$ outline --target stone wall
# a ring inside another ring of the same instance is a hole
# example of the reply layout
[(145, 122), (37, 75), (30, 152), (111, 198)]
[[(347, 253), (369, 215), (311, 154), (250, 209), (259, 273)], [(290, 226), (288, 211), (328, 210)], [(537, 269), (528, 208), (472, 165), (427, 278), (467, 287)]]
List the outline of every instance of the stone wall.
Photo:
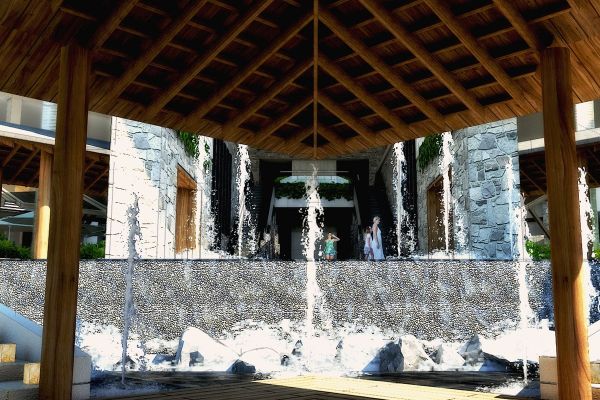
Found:
[[(139, 204), (138, 220), (140, 225), (142, 238), (137, 250), (142, 258), (202, 258), (201, 249), (207, 249), (211, 241), (210, 220), (210, 172), (212, 139), (201, 137), (199, 149), (201, 155), (196, 159), (189, 156), (173, 130), (134, 121), (113, 117), (112, 126), (107, 218), (106, 258), (127, 258), (129, 225), (127, 214), (137, 195)], [(197, 230), (196, 237), (200, 245), (182, 254), (175, 254), (175, 224), (178, 164), (197, 182), (195, 222)], [(205, 151), (205, 144), (209, 145), (209, 152)]]
[[(370, 263), (354, 262), (317, 263), (317, 281), (324, 296), (314, 321), (325, 326), (328, 319), (334, 330), (351, 328), (367, 332), (369, 327), (376, 327), (392, 335), (409, 333), (423, 339), (443, 338), (453, 340), (462, 340), (474, 334), (493, 335), (505, 329), (514, 328), (519, 321), (519, 284), (517, 276), (519, 263), (510, 261), (435, 261)], [(183, 261), (144, 260), (135, 263), (133, 279), (135, 313), (132, 317), (133, 331), (147, 338), (175, 339), (190, 325), (199, 328), (212, 335), (219, 336), (244, 320), (258, 323), (303, 322), (306, 314), (306, 262)], [(122, 327), (126, 261), (116, 260), (82, 261), (80, 269), (78, 308), (78, 321)], [(43, 319), (45, 261), (3, 261), (0, 265), (0, 302), (40, 324)], [(549, 262), (539, 262), (526, 265), (530, 306), (538, 319), (552, 317), (551, 277)], [(594, 264), (592, 276), (597, 277), (599, 267)]]
[[(458, 130), (452, 133), (453, 143), (451, 150), (453, 161), (451, 166), (452, 176), (451, 186), (453, 210), (453, 228), (455, 251), (480, 259), (518, 259), (521, 253), (518, 241), (518, 227), (514, 220), (515, 211), (520, 205), (519, 167), (517, 145), (517, 126), (515, 118)], [(419, 200), (418, 229), (420, 252), (428, 253), (427, 191), (431, 184), (441, 176), (441, 157), (437, 157), (424, 171), (418, 171), (418, 196)]]

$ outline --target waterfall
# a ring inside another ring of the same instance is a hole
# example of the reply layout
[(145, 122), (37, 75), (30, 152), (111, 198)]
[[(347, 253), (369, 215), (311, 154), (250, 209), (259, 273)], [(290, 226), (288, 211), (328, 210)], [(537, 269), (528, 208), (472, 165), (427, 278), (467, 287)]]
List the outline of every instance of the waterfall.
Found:
[(443, 214), (445, 249), (447, 255), (450, 251), (450, 217), (452, 202), (450, 174), (450, 168), (453, 161), (453, 157), (451, 153), (451, 147), (453, 143), (451, 132), (445, 132), (442, 136), (443, 141), (442, 148), (442, 156), (440, 166), (443, 178), (443, 191), (442, 196)]
[[(251, 162), (249, 157), (247, 145), (238, 145), (239, 164), (238, 167), (238, 176), (236, 180), (238, 192), (238, 202), (237, 206), (238, 210), (238, 216), (237, 220), (238, 224), (237, 230), (238, 236), (237, 240), (238, 240), (237, 246), (238, 256), (242, 257), (244, 245), (246, 245), (248, 253), (253, 253), (255, 249), (255, 231), (252, 226), (252, 218), (246, 206), (246, 188), (250, 179), (250, 174)], [(245, 227), (248, 233), (248, 237), (244, 237)]]
[(321, 240), (323, 236), (323, 229), (318, 219), (323, 213), (320, 196), (317, 190), (318, 188), (317, 169), (313, 164), (313, 175), (305, 182), (307, 205), (306, 215), (304, 219), (302, 237), (303, 252), (307, 260), (307, 270), (306, 299), (307, 303), (306, 322), (306, 333), (308, 337), (314, 336), (314, 310), (322, 296), (316, 277), (316, 266), (315, 257), (317, 241)]
[(393, 148), (395, 159), (393, 171), (393, 182), (392, 182), (395, 195), (396, 205), (395, 204), (396, 220), (397, 250), (398, 257), (401, 257), (402, 241), (402, 225), (406, 218), (405, 214), (406, 214), (403, 203), (404, 197), (404, 190), (406, 177), (404, 171), (406, 163), (402, 141), (398, 143), (395, 143)]
[(505, 165), (505, 174), (508, 192), (508, 204), (507, 204), (509, 215), (509, 235), (511, 254), (511, 258), (515, 260), (515, 236), (516, 230), (520, 230), (518, 220), (519, 222), (518, 215), (519, 209), (514, 207), (513, 199), (514, 185), (514, 174), (512, 157), (508, 156), (508, 160)]
[(585, 308), (588, 312), (588, 318), (589, 316), (589, 310), (593, 299), (597, 296), (597, 292), (594, 287), (591, 280), (591, 270), (588, 259), (588, 247), (590, 243), (593, 243), (594, 237), (593, 231), (590, 227), (589, 222), (593, 215), (593, 211), (588, 196), (588, 186), (586, 178), (586, 170), (583, 168), (579, 168), (579, 178), (578, 183), (580, 208), (579, 206), (581, 229), (581, 235), (583, 262), (583, 275), (586, 286), (586, 291), (588, 295), (585, 299), (586, 303)]
[(128, 244), (128, 265), (125, 276), (126, 287), (124, 297), (124, 301), (123, 320), (124, 324), (121, 341), (122, 349), (122, 354), (121, 365), (122, 369), (121, 382), (125, 385), (125, 376), (127, 361), (127, 355), (129, 332), (135, 310), (133, 295), (133, 276), (135, 260), (139, 259), (136, 247), (136, 242), (141, 240), (141, 231), (138, 218), (139, 210), (138, 196), (134, 192), (134, 197), (133, 204), (128, 208), (127, 215), (129, 225)]
[(527, 280), (527, 272), (526, 268), (528, 263), (524, 261), (516, 262), (517, 272), (517, 279), (519, 286), (519, 329), (522, 331), (524, 339), (522, 343), (523, 345), (523, 369), (524, 381), (527, 382), (528, 378), (528, 360), (527, 343), (528, 337), (524, 334), (529, 327), (529, 323), (533, 318), (534, 314), (529, 302), (529, 294)]

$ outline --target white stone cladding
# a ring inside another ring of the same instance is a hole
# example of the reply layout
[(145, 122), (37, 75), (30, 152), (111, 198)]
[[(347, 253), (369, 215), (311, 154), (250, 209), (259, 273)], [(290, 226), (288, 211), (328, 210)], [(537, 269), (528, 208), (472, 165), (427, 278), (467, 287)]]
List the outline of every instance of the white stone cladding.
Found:
[[(198, 160), (189, 156), (173, 130), (121, 118), (112, 117), (110, 168), (107, 213), (106, 258), (128, 258), (127, 241), (129, 229), (127, 214), (136, 194), (139, 200), (139, 221), (142, 237), (136, 247), (141, 258), (203, 258), (202, 251), (208, 250), (212, 237), (212, 227), (210, 207), (211, 189), (212, 139), (200, 136), (199, 154)], [(175, 255), (175, 225), (178, 164), (197, 182), (195, 222), (197, 240), (201, 244), (194, 249)], [(204, 151), (207, 143), (209, 151)]]
[[(467, 254), (474, 258), (495, 259), (505, 259), (518, 258), (520, 254), (515, 223), (511, 224), (512, 212), (520, 206), (519, 162), (517, 146), (517, 124), (514, 118), (457, 130), (452, 133), (454, 144), (451, 149), (454, 159), (452, 163), (452, 191), (455, 246), (457, 252)], [(427, 191), (432, 182), (441, 176), (439, 156), (423, 171), (417, 171), (418, 225), (419, 251), (427, 254)], [(507, 177), (507, 164), (512, 161), (513, 174), (512, 191), (509, 187)], [(464, 246), (460, 249), (460, 241), (455, 239), (461, 234), (462, 229), (466, 237)]]

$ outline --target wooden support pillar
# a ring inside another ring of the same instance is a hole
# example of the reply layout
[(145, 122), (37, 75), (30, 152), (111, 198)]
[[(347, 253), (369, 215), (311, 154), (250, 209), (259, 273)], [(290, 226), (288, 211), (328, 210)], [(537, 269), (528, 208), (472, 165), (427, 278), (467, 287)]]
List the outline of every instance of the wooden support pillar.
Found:
[(17, 124), (21, 124), (22, 116), (22, 104), (23, 102), (21, 97), (17, 96), (11, 96), (7, 102), (7, 122)]
[(90, 65), (89, 51), (73, 43), (62, 48), (60, 58), (60, 74), (59, 79), (57, 125), (51, 188), (51, 201), (52, 217), (50, 221), (50, 236), (48, 253), (40, 383), (39, 390), (39, 398), (43, 400), (71, 399), (74, 356), (75, 322), (76, 317), (83, 192), (83, 177), (87, 128), (88, 94), (88, 84)]
[(560, 400), (588, 400), (592, 399), (587, 330), (588, 322), (582, 269), (582, 246), (578, 191), (578, 161), (575, 142), (574, 110), (569, 53), (569, 49), (556, 47), (542, 50), (542, 63), (543, 113), (548, 202), (551, 239), (551, 252), (558, 374), (558, 390)]
[(46, 151), (42, 151), (40, 157), (40, 161), (38, 179), (38, 188), (35, 215), (34, 231), (33, 256), (34, 259), (46, 259), (48, 254), (48, 243), (50, 220), (50, 193), (52, 173), (52, 165), (53, 155)]

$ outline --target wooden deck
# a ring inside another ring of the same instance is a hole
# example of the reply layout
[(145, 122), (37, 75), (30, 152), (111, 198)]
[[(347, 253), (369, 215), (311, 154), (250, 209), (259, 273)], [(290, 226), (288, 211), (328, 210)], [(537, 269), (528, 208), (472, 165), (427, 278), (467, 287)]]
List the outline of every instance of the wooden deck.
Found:
[(209, 399), (216, 400), (257, 399), (263, 400), (288, 399), (350, 399), (429, 400), (523, 399), (518, 397), (477, 392), (379, 381), (337, 377), (311, 376), (266, 380), (220, 385), (129, 397), (121, 399), (161, 399), (178, 400)]

